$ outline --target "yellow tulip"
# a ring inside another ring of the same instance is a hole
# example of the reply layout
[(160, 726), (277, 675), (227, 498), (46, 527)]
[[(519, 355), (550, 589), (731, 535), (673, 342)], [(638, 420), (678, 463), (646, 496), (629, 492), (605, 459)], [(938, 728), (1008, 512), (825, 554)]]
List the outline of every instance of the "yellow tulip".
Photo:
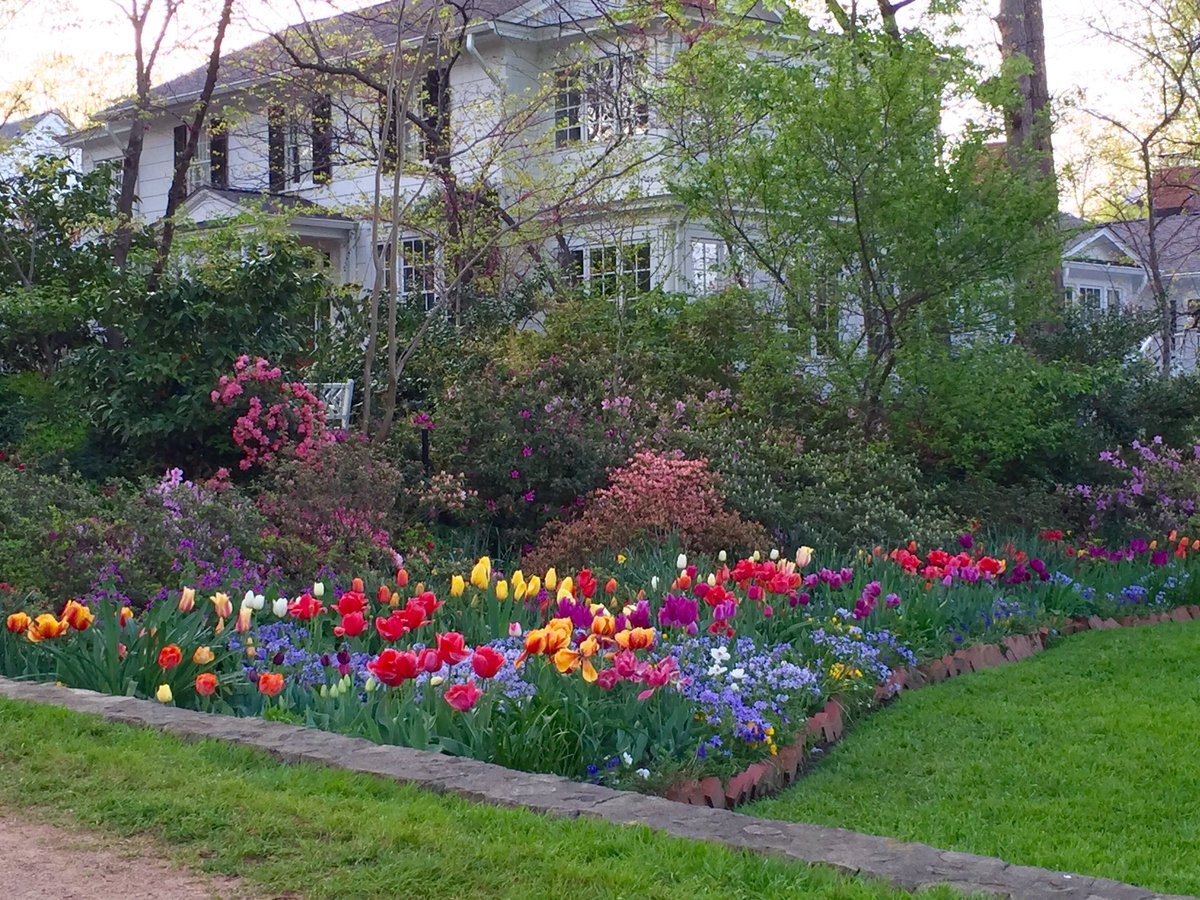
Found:
[(232, 604), (228, 594), (221, 592), (214, 594), (211, 599), (216, 613), (219, 618), (226, 618), (232, 614)]
[(527, 596), (534, 598), (537, 597), (541, 589), (541, 582), (538, 576), (535, 575), (529, 580), (527, 588)]
[(525, 599), (529, 587), (523, 582), (513, 584), (513, 596), (515, 601), (521, 601)]
[(574, 587), (573, 580), (569, 575), (560, 582), (557, 594), (557, 599), (562, 600), (569, 597), (573, 597), (574, 593)]
[(195, 590), (191, 587), (186, 587), (182, 590), (178, 608), (181, 613), (189, 613), (194, 609), (195, 603)]
[(155, 696), (160, 703), (167, 704), (171, 703), (173, 700), (173, 694), (170, 685), (166, 684), (161, 684), (157, 689)]
[(548, 591), (554, 591), (558, 583), (558, 577), (555, 567), (550, 567), (545, 575), (544, 582), (545, 586)]
[(457, 598), (462, 596), (465, 590), (465, 581), (461, 575), (454, 575), (451, 581), (451, 586), (450, 590), (451, 596)]
[(497, 582), (495, 589), (495, 594), (498, 601), (503, 601), (507, 599), (509, 594), (509, 586), (507, 582), (503, 580)]
[(482, 591), (489, 587), (491, 579), (491, 566), (489, 557), (481, 557), (472, 569), (470, 576), (471, 584), (476, 588)]
[(518, 583), (525, 583), (526, 580), (523, 572), (521, 569), (517, 569), (512, 573), (511, 580), (514, 585)]

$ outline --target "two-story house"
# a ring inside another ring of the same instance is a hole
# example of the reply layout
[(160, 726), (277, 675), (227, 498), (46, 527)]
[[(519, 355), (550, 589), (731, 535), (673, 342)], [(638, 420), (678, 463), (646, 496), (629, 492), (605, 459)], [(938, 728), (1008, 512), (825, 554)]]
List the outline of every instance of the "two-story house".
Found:
[[(546, 259), (604, 293), (619, 284), (707, 292), (723, 285), (727, 247), (700, 223), (689, 222), (661, 177), (665, 131), (652, 98), (689, 28), (701, 27), (708, 0), (689, 0), (682, 15), (645, 13), (634, 19), (609, 0), (475, 0), (452, 7), (441, 0), (393, 1), (315, 22), (301, 24), (223, 57), (210, 116), (187, 172), (188, 197), (179, 214), (197, 224), (225, 219), (251, 208), (286, 214), (290, 229), (325, 255), (334, 281), (370, 287), (377, 279), (398, 278), (402, 292), (431, 304), (443, 286), (465, 282), (463, 271), (518, 274)], [(136, 214), (149, 222), (163, 216), (178, 155), (187, 143), (187, 119), (205, 81), (202, 68), (157, 86), (138, 176)], [(133, 120), (130, 103), (104, 110), (94, 126), (67, 140), (82, 152), (83, 167), (119, 166)], [(488, 213), (471, 219), (464, 207)]]
[(59, 112), (53, 110), (0, 124), (0, 179), (13, 177), (22, 167), (40, 156), (64, 157), (66, 153), (59, 141), (73, 128), (68, 120)]

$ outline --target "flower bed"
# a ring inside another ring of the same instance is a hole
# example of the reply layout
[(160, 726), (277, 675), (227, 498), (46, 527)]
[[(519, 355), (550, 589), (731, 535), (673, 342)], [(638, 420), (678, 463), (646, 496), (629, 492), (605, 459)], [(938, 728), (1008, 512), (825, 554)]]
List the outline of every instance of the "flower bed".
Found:
[(933, 680), (1018, 655), (1054, 624), (1154, 614), (1185, 604), (1200, 544), (1172, 534), (1164, 544), (1134, 542), (1118, 547), (1068, 547), (1061, 534), (1046, 532), (1025, 550), (1000, 540), (990, 554), (978, 535), (962, 535), (954, 549), (877, 548), (835, 565), (819, 565), (808, 547), (783, 560), (776, 552), (734, 561), (615, 557), (604, 571), (500, 573), (483, 557), (471, 571), (434, 583), (413, 583), (403, 567), (386, 585), (321, 581), (297, 597), (247, 591), (237, 604), (222, 590), (199, 596), (191, 587), (139, 611), (108, 599), (68, 602), (55, 612), (15, 612), (0, 635), (0, 672), (239, 716), (258, 715), (531, 770), (666, 793), (679, 799), (729, 805), (792, 779), (802, 763), (805, 743), (836, 741), (846, 721), (923, 677)]

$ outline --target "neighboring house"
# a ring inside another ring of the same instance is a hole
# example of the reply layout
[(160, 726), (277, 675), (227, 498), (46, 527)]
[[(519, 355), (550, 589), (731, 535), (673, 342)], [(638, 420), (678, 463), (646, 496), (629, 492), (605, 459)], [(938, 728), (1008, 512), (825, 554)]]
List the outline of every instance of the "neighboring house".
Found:
[[(445, 157), (462, 180), (478, 180), (501, 196), (538, 196), (538, 191), (604, 160), (605, 147), (618, 140), (641, 160), (567, 209), (549, 210), (555, 233), (546, 237), (545, 255), (603, 293), (619, 282), (646, 289), (713, 291), (724, 285), (727, 247), (700, 224), (688, 222), (682, 206), (668, 195), (653, 161), (662, 132), (647, 98), (646, 84), (664, 71), (683, 42), (662, 17), (633, 26), (616, 24), (609, 0), (466, 0), (469, 20), (447, 76), (431, 71), (421, 100), (432, 123), (444, 123), (450, 138)], [(274, 37), (254, 45), (223, 57), (209, 122), (188, 172), (189, 195), (179, 214), (198, 224), (226, 218), (250, 206), (286, 212), (300, 240), (322, 251), (337, 282), (371, 286), (377, 261), (389, 260), (370, 224), (378, 169), (390, 183), (389, 155), (402, 140), (411, 160), (399, 177), (405, 199), (431, 197), (433, 184), (420, 159), (429, 153), (424, 134), (409, 123), (400, 134), (382, 134), (383, 98), (339, 87), (298, 98), (288, 76), (295, 68)], [(150, 222), (164, 214), (176, 156), (188, 137), (183, 120), (200, 93), (206, 72), (200, 69), (153, 88), (159, 112), (147, 128), (136, 193), (136, 213)], [(325, 41), (328, 55), (353, 61), (355, 42), (417, 42), (423, 34), (394, 19), (405, 4), (393, 1), (282, 32), (306, 47)], [(434, 236), (415, 228), (395, 236), (396, 271), (403, 291), (431, 305), (438, 289), (441, 255)], [(128, 102), (100, 113), (97, 125), (67, 140), (82, 152), (84, 171), (103, 165), (119, 167), (132, 122)], [(516, 111), (526, 98), (541, 96), (544, 109), (524, 116)], [(710, 0), (687, 0), (688, 15), (702, 16)], [(497, 134), (519, 122), (520, 134)]]
[(10, 121), (0, 126), (0, 179), (12, 178), (20, 168), (40, 155), (68, 156), (59, 140), (71, 131), (72, 125), (64, 116), (56, 111), (50, 111), (18, 120)]
[[(1150, 274), (1149, 222), (1142, 220), (1112, 223), (1091, 229), (1075, 236), (1063, 254), (1063, 284), (1068, 297), (1086, 311), (1096, 314), (1126, 310), (1156, 310), (1156, 304)], [(1155, 242), (1167, 295), (1173, 305), (1175, 322), (1172, 355), (1172, 372), (1190, 372), (1196, 370), (1200, 345), (1200, 215), (1187, 213), (1182, 203), (1173, 214), (1155, 216)], [(1143, 353), (1161, 364), (1163, 339), (1157, 335), (1144, 342)]]

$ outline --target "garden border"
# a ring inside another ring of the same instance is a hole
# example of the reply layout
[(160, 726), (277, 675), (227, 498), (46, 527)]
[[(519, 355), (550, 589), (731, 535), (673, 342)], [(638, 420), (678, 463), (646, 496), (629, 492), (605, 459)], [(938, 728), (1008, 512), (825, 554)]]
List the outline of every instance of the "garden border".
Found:
[[(714, 776), (681, 782), (668, 789), (667, 799), (690, 805), (732, 810), (745, 803), (771, 796), (792, 785), (809, 770), (809, 740), (823, 750), (843, 739), (845, 728), (844, 705), (835, 697), (802, 725), (803, 737), (795, 743), (779, 749), (777, 754), (751, 766), (724, 781)], [(972, 672), (1016, 663), (1044, 650), (1053, 632), (1046, 626), (1030, 634), (1005, 636), (1000, 644), (980, 643), (913, 667), (894, 671), (888, 682), (876, 688), (875, 702), (882, 705), (906, 690), (910, 691)], [(1068, 618), (1057, 632), (1065, 636), (1085, 631), (1148, 626), (1172, 621), (1181, 622), (1200, 620), (1200, 605), (1188, 605), (1149, 615), (1102, 619), (1097, 616)]]
[(942, 884), (968, 893), (1011, 898), (1087, 900), (1187, 900), (1107, 879), (1010, 864), (1002, 860), (839, 829), (756, 818), (725, 809), (686, 805), (672, 800), (575, 781), (559, 776), (518, 772), (488, 763), (396, 746), (374, 744), (368, 740), (283, 723), (187, 710), (136, 698), (103, 694), (41, 682), (18, 682), (0, 677), (0, 697), (54, 706), (127, 725), (151, 728), (188, 740), (213, 740), (255, 748), (288, 763), (308, 763), (381, 777), (441, 794), (451, 794), (475, 802), (566, 818), (587, 817), (619, 825), (641, 825), (672, 836), (839, 870), (845, 873), (877, 879), (909, 891)]

